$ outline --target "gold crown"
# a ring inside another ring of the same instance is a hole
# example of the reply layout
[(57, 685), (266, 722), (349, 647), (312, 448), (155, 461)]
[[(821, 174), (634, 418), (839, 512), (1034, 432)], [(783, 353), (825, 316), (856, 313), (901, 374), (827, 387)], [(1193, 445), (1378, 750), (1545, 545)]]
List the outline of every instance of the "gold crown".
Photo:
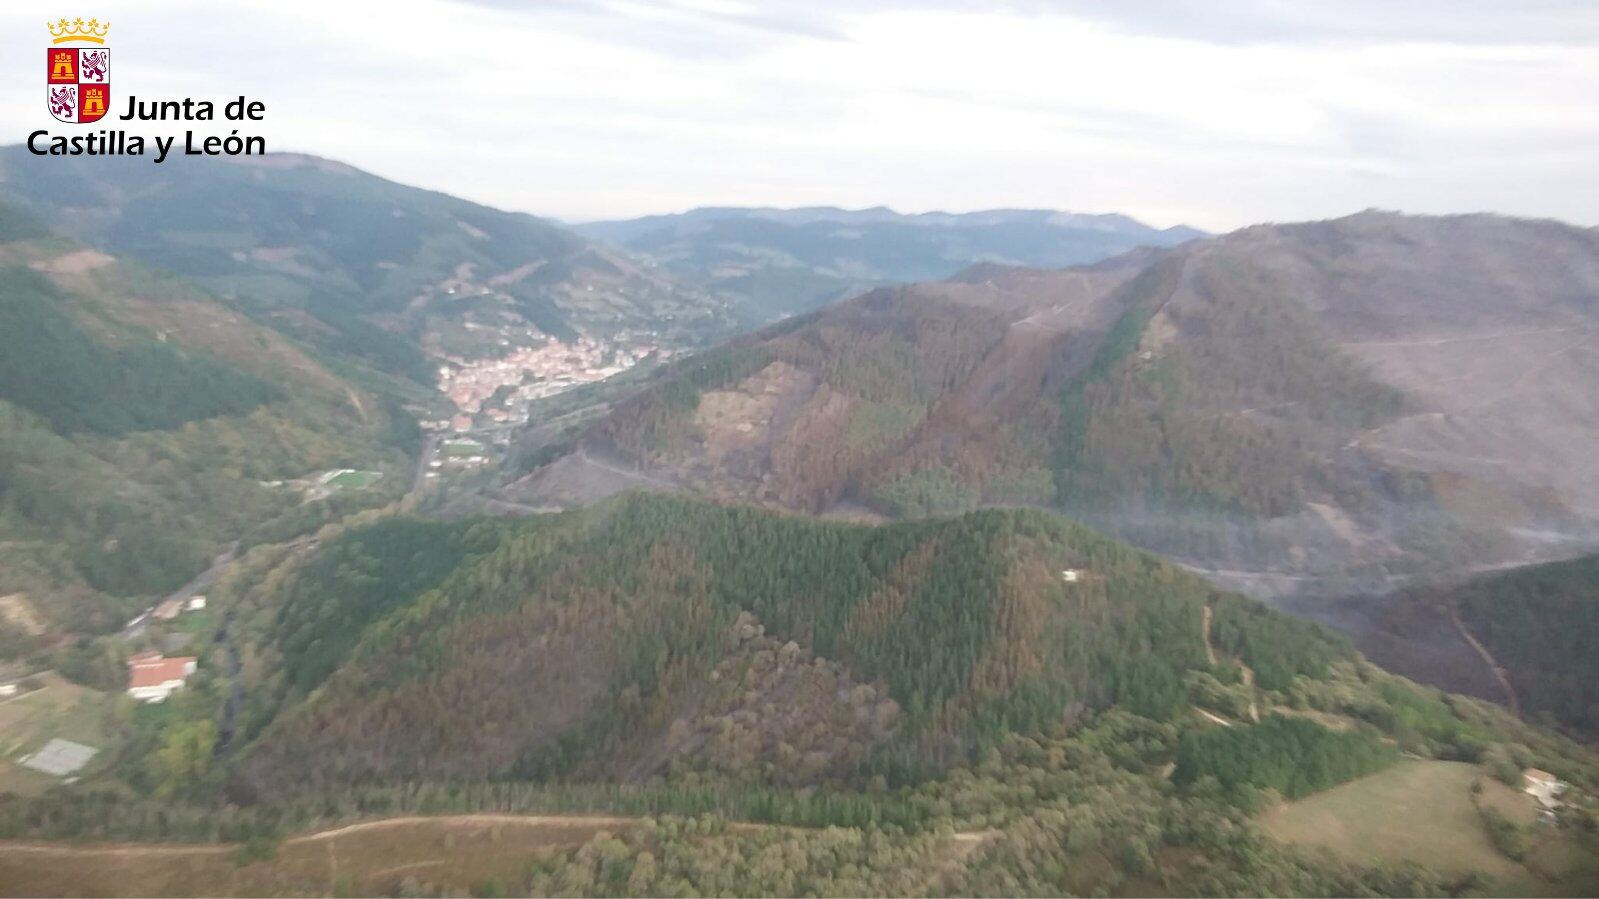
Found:
[(47, 23), (47, 27), (54, 39), (51, 43), (58, 44), (66, 42), (81, 41), (103, 44), (111, 23), (102, 23), (97, 19), (91, 19), (86, 22), (80, 18), (72, 20), (61, 18), (57, 23)]

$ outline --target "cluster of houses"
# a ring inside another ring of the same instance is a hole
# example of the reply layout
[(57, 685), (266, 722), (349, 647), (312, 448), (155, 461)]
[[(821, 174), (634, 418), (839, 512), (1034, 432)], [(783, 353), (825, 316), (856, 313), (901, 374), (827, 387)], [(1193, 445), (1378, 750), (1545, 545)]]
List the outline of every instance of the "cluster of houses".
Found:
[(544, 337), (537, 346), (519, 346), (498, 357), (469, 359), (447, 356), (438, 371), (438, 386), (461, 411), (449, 421), (423, 421), (424, 430), (465, 432), (472, 429), (479, 414), (493, 424), (517, 424), (526, 422), (528, 402), (558, 394), (575, 386), (596, 382), (626, 371), (654, 353), (664, 358), (671, 353), (655, 344), (653, 335), (634, 337), (623, 335), (614, 343), (608, 343), (583, 334), (570, 343)]

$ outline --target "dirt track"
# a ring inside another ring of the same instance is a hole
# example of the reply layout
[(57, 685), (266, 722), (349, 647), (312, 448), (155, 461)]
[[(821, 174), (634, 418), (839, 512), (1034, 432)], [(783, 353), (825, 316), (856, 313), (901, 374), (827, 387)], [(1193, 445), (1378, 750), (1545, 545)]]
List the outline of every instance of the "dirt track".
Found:
[[(235, 844), (86, 844), (0, 841), (0, 896), (101, 895), (111, 896), (284, 895), (321, 896), (348, 887), (376, 895), (394, 891), (408, 875), (461, 892), (482, 881), (513, 882), (524, 874), (529, 858), (578, 847), (602, 832), (627, 830), (640, 824), (643, 818), (593, 815), (524, 815), (484, 813), (440, 816), (402, 816), (360, 822), (287, 838), (269, 859), (240, 863)], [(987, 831), (953, 834), (945, 861), (931, 877), (941, 878), (995, 835)], [(732, 829), (748, 832), (777, 826), (742, 822)]]

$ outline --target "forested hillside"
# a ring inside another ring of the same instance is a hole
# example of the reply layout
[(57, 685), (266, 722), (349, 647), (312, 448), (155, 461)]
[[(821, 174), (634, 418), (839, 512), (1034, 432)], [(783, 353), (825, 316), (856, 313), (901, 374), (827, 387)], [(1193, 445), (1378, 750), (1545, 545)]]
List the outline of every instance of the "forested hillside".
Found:
[[(955, 895), (1095, 892), (1430, 894), (1488, 889), (1470, 860), (1444, 870), (1349, 860), (1276, 842), (1254, 823), (1259, 812), (1388, 767), (1401, 755), (1471, 763), (1518, 784), (1522, 766), (1544, 767), (1571, 785), (1561, 889), (1585, 890), (1595, 847), (1585, 826), (1599, 769), (1591, 753), (1483, 703), (1424, 689), (1372, 667), (1335, 636), (1044, 511), (998, 509), (872, 528), (659, 495), (629, 494), (580, 511), (520, 520), (437, 522), (379, 515), (322, 533), (318, 548), (259, 547), (212, 594), (234, 621), (229, 644), (211, 647), (207, 674), (159, 711), (161, 724), (88, 782), (35, 799), (0, 798), (0, 836), (229, 841), (257, 877), (309, 838), (286, 835), (377, 816), (466, 812), (613, 815), (582, 849), (564, 843), (506, 874), (471, 871), (473, 890), (596, 895), (842, 892)], [(406, 866), (364, 889), (409, 893), (450, 890), (450, 874)], [(214, 661), (236, 651), (244, 662), (236, 676)], [(318, 890), (310, 869), (293, 889)]]
[(262, 792), (434, 776), (631, 780), (682, 767), (744, 776), (768, 763), (804, 783), (880, 773), (894, 783), (975, 758), (1009, 732), (1032, 732), (1111, 705), (1160, 721), (1176, 720), (1189, 707), (1188, 671), (1235, 684), (1242, 663), (1263, 690), (1290, 691), (1299, 677), (1325, 678), (1351, 651), (1325, 631), (1276, 614), (1082, 527), (1043, 513), (1004, 510), (884, 527), (832, 524), (657, 496), (629, 496), (580, 512), (508, 524), (441, 525), (393, 522), (343, 535), (288, 578), (250, 619), (264, 663), (245, 731), (262, 735), (243, 755), (241, 777)]
[[(1599, 420), (1593, 391), (1599, 363), (1580, 341), (1599, 321), (1599, 235), (1590, 230), (1489, 216), (1419, 218), (1372, 212), (1330, 222), (1268, 226), (1058, 273), (980, 265), (946, 282), (880, 289), (667, 368), (650, 391), (618, 407), (560, 458), (515, 486), (531, 502), (582, 502), (645, 478), (655, 483), (813, 512), (911, 517), (999, 505), (1054, 507), (1257, 593), (1323, 595), (1388, 587), (1400, 578), (1520, 559), (1597, 539), (1599, 471), (1582, 447)], [(1514, 358), (1545, 359), (1534, 371), (1514, 371)]]
[[(1599, 734), (1599, 657), (1592, 651), (1599, 636), (1599, 556), (1592, 556), (1484, 575), (1441, 585), (1418, 587), (1376, 600), (1351, 600), (1371, 621), (1361, 640), (1392, 669), (1517, 705), (1528, 718), (1558, 727), (1591, 741)], [(1503, 670), (1505, 681), (1497, 680), (1483, 651)], [(1472, 648), (1465, 635), (1481, 644), (1481, 651)]]
[[(235, 161), (177, 157), (158, 167), (143, 159), (41, 160), (17, 146), (0, 149), (0, 197), (46, 218), (51, 227), (103, 250), (174, 272), (232, 302), (258, 320), (306, 344), (323, 358), (430, 385), (434, 371), (427, 354), (446, 347), (477, 356), (499, 351), (499, 337), (525, 338), (527, 330), (568, 340), (582, 330), (608, 339), (628, 330), (652, 330), (678, 343), (693, 344), (726, 332), (734, 319), (720, 300), (635, 264), (622, 253), (600, 248), (555, 224), (388, 181), (344, 165), (313, 157), (284, 154)], [(460, 347), (468, 322), (495, 339)]]
[[(33, 634), (7, 643), (11, 653), (26, 653), (61, 635), (110, 631), (155, 597), (189, 580), (229, 544), (259, 528), (300, 518), (315, 524), (335, 506), (378, 502), (403, 488), (406, 453), (415, 451), (415, 427), (403, 413), (334, 375), (275, 332), (254, 324), (241, 312), (173, 278), (51, 236), (36, 220), (8, 207), (0, 209), (0, 456), (0, 595), (27, 612)], [(302, 492), (288, 483), (337, 466), (382, 470), (393, 476), (389, 484), (365, 494), (305, 505)], [(0, 624), (9, 633), (18, 626), (9, 615)]]

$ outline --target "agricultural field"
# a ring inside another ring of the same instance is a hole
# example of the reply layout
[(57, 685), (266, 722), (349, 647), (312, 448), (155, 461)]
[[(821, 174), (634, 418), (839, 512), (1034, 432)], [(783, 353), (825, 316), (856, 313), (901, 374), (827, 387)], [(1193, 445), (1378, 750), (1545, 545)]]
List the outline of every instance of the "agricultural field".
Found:
[(54, 777), (21, 766), (21, 762), (53, 738), (69, 740), (105, 750), (105, 723), (116, 697), (68, 682), (53, 673), (38, 676), (45, 684), (42, 688), (0, 702), (0, 793), (13, 792), (28, 795), (38, 794), (58, 782)]
[(104, 895), (255, 896), (393, 895), (410, 877), (430, 884), (447, 884), (464, 895), (486, 884), (514, 881), (524, 876), (529, 860), (547, 852), (578, 847), (602, 831), (619, 832), (637, 823), (626, 818), (468, 815), (443, 817), (413, 817), (378, 820), (291, 838), (256, 853), (238, 845), (124, 844), (88, 845), (0, 842), (0, 896)]
[[(1477, 871), (1492, 878), (1491, 895), (1585, 895), (1595, 885), (1579, 883), (1566, 876), (1566, 865), (1539, 865), (1539, 859), (1575, 858), (1560, 849), (1565, 840), (1557, 829), (1534, 826), (1535, 812), (1532, 798), (1487, 776), (1480, 767), (1466, 763), (1407, 759), (1386, 770), (1269, 810), (1261, 820), (1266, 833), (1284, 842), (1323, 847), (1352, 863), (1369, 864), (1413, 861), (1451, 876)], [(1517, 823), (1531, 826), (1532, 844), (1527, 857), (1536, 869), (1561, 875), (1555, 880), (1501, 854), (1492, 841), (1479, 802)], [(1472, 787), (1480, 781), (1483, 790), (1474, 797)]]

